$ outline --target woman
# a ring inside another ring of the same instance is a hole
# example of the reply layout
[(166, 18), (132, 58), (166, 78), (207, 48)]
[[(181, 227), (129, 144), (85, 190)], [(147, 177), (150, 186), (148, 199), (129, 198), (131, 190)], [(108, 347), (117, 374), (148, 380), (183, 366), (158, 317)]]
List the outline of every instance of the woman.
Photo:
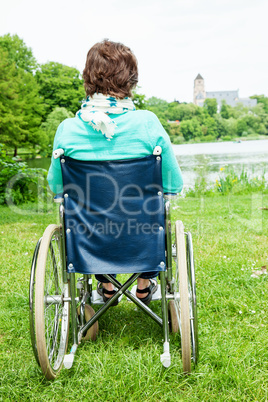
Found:
[[(66, 155), (78, 160), (115, 160), (141, 157), (153, 154), (154, 147), (158, 145), (162, 147), (162, 172), (164, 192), (177, 193), (181, 191), (183, 183), (181, 173), (168, 136), (158, 119), (152, 112), (141, 110), (136, 110), (131, 99), (131, 90), (137, 85), (138, 79), (137, 60), (129, 48), (120, 43), (105, 40), (96, 44), (89, 50), (83, 75), (85, 89), (87, 97), (81, 108), (74, 118), (67, 119), (60, 124), (55, 137), (53, 149), (63, 148)], [(153, 294), (157, 289), (157, 282), (155, 278), (155, 273), (142, 273), (138, 280), (137, 291), (136, 295), (146, 304), (150, 302)], [(51, 190), (56, 193), (62, 192), (62, 179), (59, 159), (52, 159), (48, 175), (48, 180)], [(115, 293), (113, 285), (101, 275), (96, 275), (98, 282), (98, 291), (105, 301)]]

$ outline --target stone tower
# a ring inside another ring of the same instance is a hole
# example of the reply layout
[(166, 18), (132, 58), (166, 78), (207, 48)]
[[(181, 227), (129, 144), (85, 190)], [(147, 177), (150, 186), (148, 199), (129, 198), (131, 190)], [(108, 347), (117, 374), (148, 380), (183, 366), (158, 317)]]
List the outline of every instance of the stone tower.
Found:
[(203, 77), (199, 74), (198, 74), (194, 81), (194, 90), (193, 103), (199, 106), (203, 106), (204, 101), (206, 97), (204, 82), (204, 81)]

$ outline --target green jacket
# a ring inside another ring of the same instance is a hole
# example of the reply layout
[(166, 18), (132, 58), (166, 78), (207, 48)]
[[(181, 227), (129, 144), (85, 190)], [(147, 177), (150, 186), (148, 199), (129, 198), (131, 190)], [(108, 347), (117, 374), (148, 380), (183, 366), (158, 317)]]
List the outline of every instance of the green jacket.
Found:
[[(109, 115), (116, 123), (115, 134), (110, 142), (99, 132), (95, 130), (88, 124), (81, 120), (78, 116), (64, 120), (59, 126), (56, 133), (54, 141), (53, 150), (60, 148), (64, 149), (65, 155), (80, 160), (112, 160), (136, 158), (152, 154), (154, 149), (157, 145), (162, 147), (162, 168), (163, 188), (164, 192), (177, 193), (181, 191), (183, 186), (183, 182), (181, 172), (168, 135), (165, 131), (158, 119), (152, 112), (143, 110), (138, 110), (116, 115)], [(61, 193), (63, 190), (60, 160), (52, 157), (51, 164), (48, 174), (48, 182), (51, 189), (54, 193)]]

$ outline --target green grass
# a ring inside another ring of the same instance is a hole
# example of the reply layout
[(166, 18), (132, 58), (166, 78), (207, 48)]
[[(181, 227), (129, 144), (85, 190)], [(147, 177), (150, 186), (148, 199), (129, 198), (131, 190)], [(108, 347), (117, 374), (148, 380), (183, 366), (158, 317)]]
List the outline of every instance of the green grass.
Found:
[[(162, 368), (159, 356), (162, 352), (162, 329), (132, 304), (124, 301), (104, 315), (99, 322), (100, 332), (96, 343), (86, 342), (79, 347), (72, 370), (62, 370), (59, 377), (53, 382), (45, 381), (36, 363), (31, 349), (28, 316), (28, 285), (32, 255), (36, 242), (48, 224), (57, 222), (56, 210), (45, 214), (34, 212), (33, 208), (25, 208), (24, 215), (13, 212), (6, 207), (0, 207), (0, 240), (1, 270), (0, 293), (1, 300), (0, 325), (0, 400), (25, 401), (78, 401), (83, 400), (120, 401), (265, 401), (268, 397), (268, 318), (267, 274), (255, 279), (251, 277), (252, 272), (268, 263), (267, 233), (268, 211), (258, 208), (268, 205), (268, 195), (258, 193), (253, 195), (192, 198), (179, 199), (172, 207), (173, 219), (181, 219), (193, 236), (196, 265), (199, 323), (200, 359), (198, 367), (187, 377), (183, 376), (179, 344), (176, 336), (171, 334), (172, 365), (167, 369)], [(158, 302), (152, 304), (154, 310), (159, 312), (160, 306)]]

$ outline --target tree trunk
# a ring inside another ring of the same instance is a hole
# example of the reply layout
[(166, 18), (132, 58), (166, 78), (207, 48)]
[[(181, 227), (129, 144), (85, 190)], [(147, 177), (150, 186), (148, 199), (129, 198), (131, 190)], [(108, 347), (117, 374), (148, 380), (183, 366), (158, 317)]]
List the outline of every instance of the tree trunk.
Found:
[(14, 157), (18, 156), (17, 155), (17, 147), (15, 147), (14, 150)]

